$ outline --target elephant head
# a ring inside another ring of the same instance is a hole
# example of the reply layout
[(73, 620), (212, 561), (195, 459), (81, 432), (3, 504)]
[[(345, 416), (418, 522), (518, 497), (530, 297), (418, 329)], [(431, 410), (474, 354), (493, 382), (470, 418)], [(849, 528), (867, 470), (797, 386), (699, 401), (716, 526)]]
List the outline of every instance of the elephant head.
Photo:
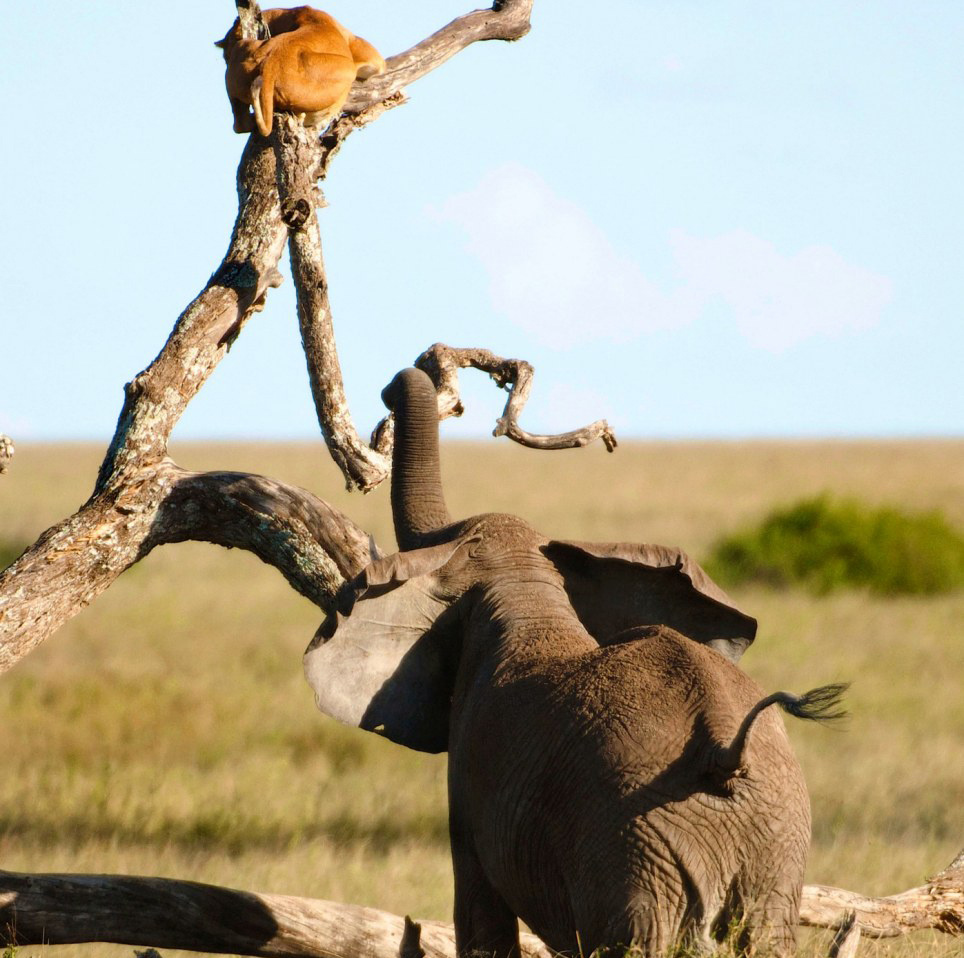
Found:
[(391, 497), (399, 554), (374, 560), (344, 594), (339, 610), (323, 623), (306, 653), (305, 668), (319, 708), (329, 715), (415, 749), (438, 753), (447, 749), (450, 708), (461, 651), (460, 621), (467, 613), (466, 595), (476, 599), (499, 581), (515, 577), (517, 587), (498, 601), (528, 604), (544, 599), (544, 584), (522, 583), (532, 566), (552, 584), (549, 601), (565, 600), (562, 615), (572, 617), (565, 629), (577, 624), (601, 647), (635, 636), (640, 626), (664, 625), (714, 649), (735, 663), (755, 637), (756, 621), (738, 610), (725, 593), (681, 550), (657, 545), (547, 540), (516, 517), (492, 513), (453, 523), (445, 503), (440, 475), (436, 392), (428, 376), (414, 368), (400, 372), (382, 394), (396, 418)]

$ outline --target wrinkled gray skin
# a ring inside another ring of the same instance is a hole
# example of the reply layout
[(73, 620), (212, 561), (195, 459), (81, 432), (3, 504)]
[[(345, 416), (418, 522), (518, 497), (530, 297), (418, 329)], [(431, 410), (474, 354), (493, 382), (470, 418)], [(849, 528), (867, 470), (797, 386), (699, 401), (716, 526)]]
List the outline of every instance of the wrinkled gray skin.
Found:
[(306, 672), (321, 710), (414, 748), (449, 752), (450, 833), (455, 876), (455, 925), (459, 955), (478, 949), (503, 958), (518, 954), (518, 917), (557, 951), (587, 955), (599, 946), (634, 943), (656, 956), (677, 942), (711, 946), (741, 919), (745, 946), (765, 940), (779, 951), (791, 952), (810, 832), (809, 804), (803, 779), (776, 709), (749, 714), (764, 694), (733, 662), (753, 638), (755, 622), (737, 611), (696, 565), (676, 551), (647, 546), (567, 544), (549, 541), (516, 516), (492, 514), (451, 522), (439, 481), (436, 394), (426, 375), (413, 369), (401, 372), (383, 394), (397, 416), (392, 501), (400, 554), (374, 561), (355, 584), (341, 611), (325, 622), (305, 656)]

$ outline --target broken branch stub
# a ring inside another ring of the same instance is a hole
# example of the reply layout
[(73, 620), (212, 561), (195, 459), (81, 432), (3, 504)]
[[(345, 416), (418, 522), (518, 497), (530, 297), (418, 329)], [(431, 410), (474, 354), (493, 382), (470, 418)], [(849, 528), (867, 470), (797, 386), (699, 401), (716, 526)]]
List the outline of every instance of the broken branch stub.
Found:
[(924, 885), (887, 897), (867, 897), (844, 889), (820, 885), (806, 886), (801, 904), (800, 925), (838, 929), (848, 922), (851, 914), (855, 915), (855, 924), (862, 936), (876, 938), (898, 937), (913, 931), (931, 929), (955, 936), (964, 935), (964, 849), (952, 863)]
[(264, 40), (270, 38), (270, 32), (263, 18), (259, 4), (254, 0), (236, 0), (236, 6), (241, 27), (242, 36), (248, 39)]

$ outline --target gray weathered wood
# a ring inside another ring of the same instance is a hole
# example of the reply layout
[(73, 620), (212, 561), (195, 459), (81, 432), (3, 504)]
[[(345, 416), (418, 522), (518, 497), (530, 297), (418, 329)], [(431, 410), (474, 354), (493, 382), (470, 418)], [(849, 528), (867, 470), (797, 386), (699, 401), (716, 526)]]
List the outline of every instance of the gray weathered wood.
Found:
[(901, 936), (913, 931), (931, 929), (954, 935), (964, 935), (964, 849), (954, 862), (924, 885), (891, 896), (873, 898), (835, 887), (819, 885), (805, 886), (799, 922), (805, 926), (839, 928), (846, 923), (851, 913), (855, 915), (859, 933), (864, 937), (880, 938)]
[(321, 200), (314, 182), (321, 162), (318, 136), (290, 114), (278, 114), (271, 138), (276, 150), (278, 188), (283, 220), (287, 225), (292, 274), (296, 288), (299, 325), (308, 368), (309, 381), (321, 431), (333, 459), (346, 477), (347, 484), (367, 491), (382, 482), (390, 472), (390, 459), (369, 447), (358, 435), (350, 412), (337, 353), (318, 218), (315, 211)]
[(608, 451), (613, 451), (618, 443), (606, 420), (599, 420), (579, 429), (557, 435), (533, 435), (520, 427), (518, 420), (532, 390), (534, 368), (527, 361), (498, 357), (488, 350), (476, 348), (453, 348), (437, 342), (416, 360), (416, 365), (426, 371), (436, 384), (440, 399), (440, 418), (461, 414), (457, 374), (459, 368), (475, 368), (486, 372), (500, 388), (508, 389), (509, 394), (503, 414), (498, 420), (493, 435), (498, 437), (504, 435), (527, 447), (547, 450), (580, 447), (601, 439)]
[[(398, 958), (406, 927), (404, 918), (373, 908), (279, 895), (264, 895), (196, 883), (165, 879), (102, 875), (30, 875), (0, 871), (0, 943), (21, 945), (78, 943), (96, 941), (143, 946), (283, 958)], [(454, 930), (443, 922), (421, 921), (419, 946), (428, 958), (455, 958)], [(537, 938), (528, 934), (523, 941), (524, 958), (549, 958), (549, 953)], [(406, 953), (414, 953), (411, 930), (406, 939)], [(11, 927), (16, 935), (6, 941), (4, 935)]]
[(359, 572), (370, 559), (370, 537), (346, 516), (312, 494), (265, 477), (230, 473), (191, 474), (166, 459), (133, 472), (130, 482), (109, 495), (94, 496), (78, 513), (45, 532), (37, 543), (0, 576), (0, 672), (5, 671), (65, 621), (104, 591), (120, 574), (159, 545), (191, 539), (247, 549), (279, 569), (293, 587), (327, 611), (341, 583)]
[[(291, 115), (278, 114), (270, 139), (276, 153), (277, 182), (283, 221), (288, 229), (292, 274), (297, 289), (299, 324), (319, 426), (332, 457), (342, 471), (348, 485), (369, 492), (389, 475), (390, 430), (376, 431), (381, 443), (374, 448), (359, 437), (350, 412), (338, 358), (316, 207), (324, 203), (314, 181), (325, 176), (332, 157), (350, 133), (372, 121), (380, 113), (404, 102), (403, 88), (472, 43), (487, 39), (516, 40), (528, 31), (532, 0), (505, 0), (484, 11), (477, 11), (460, 17), (405, 53), (387, 60), (387, 73), (356, 85), (346, 107), (346, 115), (335, 121), (321, 139)], [(505, 434), (517, 439), (518, 433), (506, 429)]]
[(839, 926), (833, 939), (828, 954), (828, 958), (853, 958), (857, 953), (861, 937), (861, 929), (855, 912), (850, 912)]
[[(104, 875), (49, 875), (0, 872), (0, 929), (15, 929), (15, 936), (3, 944), (61, 944), (98, 941), (144, 946), (260, 956), (299, 956), (303, 958), (397, 958), (404, 938), (406, 955), (414, 956), (420, 947), (428, 958), (454, 958), (454, 933), (450, 924), (424, 921), (417, 947), (404, 918), (372, 908), (289, 896), (259, 894), (178, 880)], [(842, 930), (835, 943), (838, 956), (852, 955), (861, 937), (888, 937), (931, 928), (953, 935), (964, 935), (964, 870), (954, 864), (924, 886), (886, 898), (869, 898), (841, 889), (810, 885), (804, 888), (801, 924)], [(548, 958), (548, 951), (534, 935), (523, 935), (523, 958)]]

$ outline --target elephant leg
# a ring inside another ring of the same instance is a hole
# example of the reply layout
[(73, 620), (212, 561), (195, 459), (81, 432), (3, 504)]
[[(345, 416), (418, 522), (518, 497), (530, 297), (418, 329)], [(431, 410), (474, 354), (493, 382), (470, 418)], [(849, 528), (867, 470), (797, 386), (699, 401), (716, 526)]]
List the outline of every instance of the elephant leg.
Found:
[(748, 886), (741, 882), (735, 882), (730, 892), (726, 906), (720, 914), (715, 930), (721, 939), (725, 933), (731, 936), (731, 944), (741, 956), (762, 953), (782, 958), (796, 954), (796, 930), (799, 895), (792, 887), (774, 887), (767, 893), (760, 895), (752, 891), (753, 885)]
[(798, 909), (793, 903), (793, 893), (784, 889), (777, 889), (761, 903), (759, 924), (750, 931), (750, 949), (756, 948), (777, 956), (790, 956), (796, 953), (796, 937), (795, 932)]
[(483, 955), (498, 958), (518, 958), (520, 953), (517, 917), (486, 878), (474, 850), (453, 839), (453, 860), (455, 880), (455, 913), (454, 918), (457, 955), (461, 958), (470, 955)]

